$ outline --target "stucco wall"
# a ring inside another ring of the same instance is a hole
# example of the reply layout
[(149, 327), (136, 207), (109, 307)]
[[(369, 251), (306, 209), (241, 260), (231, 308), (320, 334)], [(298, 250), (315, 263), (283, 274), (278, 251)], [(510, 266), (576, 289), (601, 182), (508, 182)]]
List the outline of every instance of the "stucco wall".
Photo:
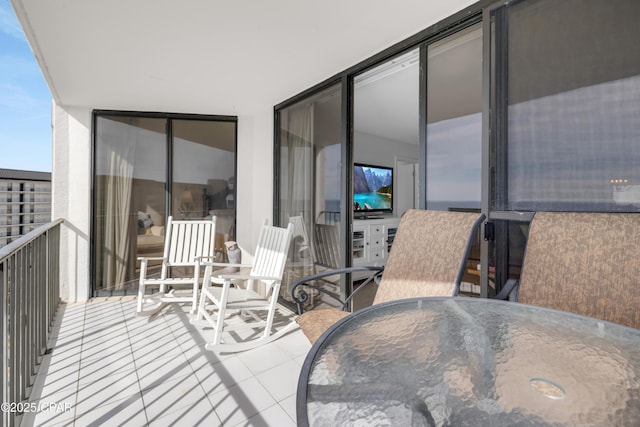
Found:
[(89, 264), (90, 203), (91, 169), (90, 125), (91, 121), (91, 110), (84, 108), (62, 108), (54, 104), (52, 115), (53, 131), (52, 214), (52, 218), (64, 218), (65, 222), (62, 228), (60, 257), (61, 261), (61, 298), (68, 302), (84, 301), (90, 297)]

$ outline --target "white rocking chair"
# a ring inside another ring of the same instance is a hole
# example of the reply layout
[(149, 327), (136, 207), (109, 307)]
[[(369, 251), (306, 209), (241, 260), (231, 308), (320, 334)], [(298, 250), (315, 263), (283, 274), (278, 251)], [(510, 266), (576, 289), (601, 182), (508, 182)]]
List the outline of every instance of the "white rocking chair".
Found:
[[(297, 325), (293, 318), (290, 323), (276, 332), (271, 333), (285, 264), (294, 227), (291, 223), (286, 229), (267, 225), (266, 220), (260, 234), (252, 265), (203, 262), (205, 269), (204, 280), (196, 318), (191, 322), (195, 324), (204, 318), (214, 329), (214, 339), (204, 347), (210, 350), (228, 352), (244, 351), (269, 342), (283, 335)], [(265, 328), (260, 337), (240, 342), (222, 342), (223, 331), (249, 329)], [(224, 274), (212, 270), (217, 267), (251, 267), (249, 274), (236, 273)], [(228, 314), (239, 313), (245, 321), (230, 326), (227, 321)], [(259, 280), (267, 285), (265, 298), (256, 291), (255, 286)], [(259, 317), (255, 311), (266, 312), (266, 319)], [(217, 310), (217, 314), (207, 312), (211, 308)], [(245, 288), (239, 286), (239, 282), (246, 282)], [(210, 286), (212, 282), (223, 286)]]
[[(141, 261), (137, 308), (137, 314), (141, 316), (151, 316), (168, 303), (179, 303), (190, 302), (192, 306), (192, 313), (196, 313), (200, 272), (200, 264), (199, 260), (203, 257), (214, 258), (216, 216), (209, 220), (174, 220), (170, 216), (167, 221), (163, 257), (141, 257), (137, 259)], [(147, 277), (149, 261), (158, 260), (162, 261), (160, 277)], [(192, 285), (192, 294), (185, 297), (175, 295), (174, 286)], [(159, 292), (149, 295), (145, 295), (146, 286), (159, 286)], [(193, 268), (193, 275), (184, 275), (185, 270), (190, 272)]]

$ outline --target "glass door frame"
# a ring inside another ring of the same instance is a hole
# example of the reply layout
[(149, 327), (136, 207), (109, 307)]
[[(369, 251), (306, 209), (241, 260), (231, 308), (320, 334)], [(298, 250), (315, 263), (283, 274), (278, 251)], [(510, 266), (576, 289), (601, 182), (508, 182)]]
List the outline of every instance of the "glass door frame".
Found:
[[(341, 158), (340, 179), (341, 183), (351, 182), (352, 176), (351, 170), (343, 165), (352, 163), (352, 148), (351, 144), (352, 136), (352, 118), (353, 95), (352, 80), (346, 74), (326, 81), (310, 90), (304, 92), (274, 107), (274, 151), (273, 168), (274, 172), (273, 191), (273, 224), (279, 226), (287, 226), (280, 223), (281, 203), (281, 187), (283, 178), (280, 173), (281, 167), (281, 160), (280, 151), (282, 147), (280, 131), (282, 123), (281, 122), (280, 111), (290, 107), (333, 87), (338, 87), (340, 92), (341, 115), (340, 130), (340, 144)], [(339, 242), (341, 254), (340, 267), (346, 267), (351, 266), (351, 258), (343, 254), (351, 254), (351, 226), (352, 218), (351, 205), (347, 201), (352, 199), (352, 189), (347, 185), (341, 185), (340, 192), (340, 213), (341, 217), (339, 233)], [(341, 298), (346, 298), (350, 291), (343, 285), (340, 290)]]
[[(90, 211), (91, 219), (90, 224), (89, 253), (89, 267), (90, 275), (89, 279), (90, 293), (92, 297), (109, 295), (120, 295), (124, 293), (116, 290), (104, 290), (96, 289), (97, 283), (96, 235), (97, 231), (96, 217), (97, 201), (96, 186), (97, 182), (96, 178), (97, 162), (96, 155), (97, 151), (96, 146), (98, 141), (97, 134), (97, 122), (99, 117), (107, 118), (112, 117), (134, 117), (166, 120), (165, 131), (166, 149), (165, 206), (165, 221), (172, 211), (173, 153), (173, 143), (172, 120), (188, 120), (207, 121), (230, 122), (235, 124), (235, 159), (234, 170), (237, 175), (237, 168), (238, 116), (168, 113), (93, 109), (91, 123), (91, 194), (90, 198), (91, 202)], [(237, 185), (233, 189), (237, 201)], [(236, 212), (233, 217), (238, 217)]]

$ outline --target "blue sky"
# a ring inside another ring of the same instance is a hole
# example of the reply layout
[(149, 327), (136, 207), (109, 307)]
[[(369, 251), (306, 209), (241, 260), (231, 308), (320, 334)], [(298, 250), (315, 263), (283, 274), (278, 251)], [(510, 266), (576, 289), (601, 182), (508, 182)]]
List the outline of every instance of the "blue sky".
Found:
[(50, 172), (52, 163), (51, 146), (51, 96), (37, 63), (25, 38), (19, 23), (8, 0), (0, 0), (0, 168), (40, 171)]

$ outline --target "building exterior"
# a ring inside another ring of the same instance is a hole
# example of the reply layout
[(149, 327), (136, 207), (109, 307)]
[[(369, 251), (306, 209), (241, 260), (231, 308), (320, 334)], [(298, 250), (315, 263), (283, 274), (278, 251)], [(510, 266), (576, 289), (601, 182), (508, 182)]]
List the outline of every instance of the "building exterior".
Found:
[[(351, 231), (354, 224), (352, 176), (355, 162), (394, 169), (394, 218), (412, 206), (433, 209), (473, 209), (484, 212), (491, 224), (480, 243), (474, 267), (484, 289), (518, 273), (531, 218), (536, 210), (637, 211), (637, 195), (628, 189), (640, 184), (640, 120), (640, 57), (634, 44), (640, 37), (635, 18), (640, 15), (640, 3), (634, 0), (487, 0), (311, 1), (229, 2), (87, 2), (72, 0), (65, 3), (11, 0), (53, 96), (53, 217), (65, 219), (62, 249), (62, 298), (71, 301), (85, 300), (100, 291), (123, 292), (135, 281), (135, 256), (141, 250), (157, 250), (155, 239), (167, 215), (202, 216), (223, 208), (236, 240), (246, 248), (254, 247), (263, 219), (280, 224), (301, 213), (311, 227), (328, 212), (340, 229), (342, 264), (351, 265)], [(220, 124), (227, 126), (228, 143), (212, 142)], [(395, 102), (398, 94), (406, 94), (402, 106)], [(107, 226), (110, 219), (121, 226)]]
[(4, 246), (21, 236), (26, 234), (41, 225), (51, 221), (51, 173), (6, 169), (0, 169), (0, 247)]

